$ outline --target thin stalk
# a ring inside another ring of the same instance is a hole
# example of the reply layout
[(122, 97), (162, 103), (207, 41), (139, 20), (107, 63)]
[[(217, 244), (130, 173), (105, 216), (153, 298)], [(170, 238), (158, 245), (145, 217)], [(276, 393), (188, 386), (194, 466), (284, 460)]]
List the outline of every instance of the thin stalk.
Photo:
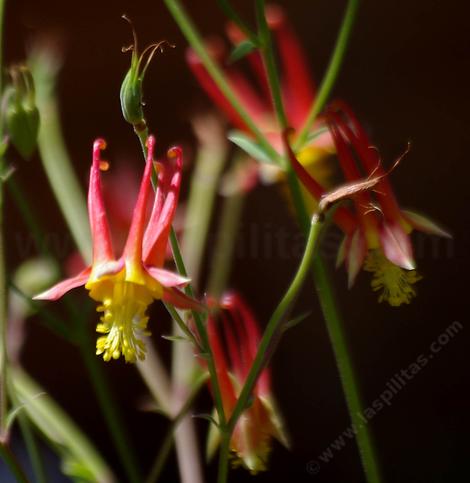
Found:
[(228, 478), (229, 466), (230, 442), (232, 430), (227, 429), (221, 432), (221, 436), (219, 458), (218, 468), (217, 483), (226, 483)]
[(40, 452), (36, 440), (35, 436), (31, 427), (31, 423), (21, 407), (21, 403), (13, 387), (13, 381), (9, 377), (8, 384), (8, 390), (13, 405), (18, 408), (17, 418), (31, 464), (35, 480), (36, 483), (47, 483), (47, 478)]
[[(315, 285), (332, 346), (341, 380), (344, 394), (352, 423), (357, 429), (357, 442), (364, 472), (369, 483), (377, 483), (381, 481), (377, 457), (371, 434), (368, 427), (362, 424), (359, 415), (362, 414), (364, 405), (361, 399), (360, 390), (344, 331), (343, 324), (325, 262), (320, 255), (313, 259), (312, 268)], [(303, 131), (307, 137), (316, 115), (323, 107), (327, 99), (337, 75), (346, 48), (358, 3), (356, 0), (351, 0), (348, 5), (336, 46), (330, 65), (310, 114), (311, 119), (307, 121)], [(274, 61), (274, 51), (268, 27), (263, 17), (264, 7), (264, 0), (257, 0), (257, 11), (261, 34), (265, 41), (261, 50), (278, 120), (283, 130), (288, 126), (283, 107), (279, 79)], [(289, 162), (287, 168), (287, 178), (296, 211), (301, 225), (305, 232), (308, 227), (308, 216), (298, 181)]]
[(91, 443), (65, 412), (55, 402), (48, 394), (19, 367), (12, 367), (11, 374), (14, 390), (23, 405), (22, 410), (26, 412), (29, 418), (38, 429), (52, 444), (56, 449), (59, 456), (69, 457), (84, 467), (91, 473), (94, 480), (104, 483), (112, 483), (117, 481), (106, 464)]
[(104, 374), (103, 369), (95, 355), (93, 349), (85, 324), (80, 324), (76, 329), (78, 338), (77, 342), (85, 364), (87, 368), (99, 403), (104, 417), (115, 446), (123, 465), (127, 477), (130, 482), (141, 482), (139, 467), (136, 460), (132, 445), (129, 443), (130, 439), (126, 433), (122, 418), (114, 401), (109, 386), (108, 381)]
[(359, 4), (359, 0), (349, 0), (344, 15), (340, 29), (333, 52), (330, 59), (325, 76), (323, 78), (315, 99), (311, 107), (306, 120), (293, 146), (294, 150), (302, 149), (306, 142), (314, 122), (316, 118), (323, 108), (330, 95), (331, 91), (336, 80), (342, 64), (351, 34)]
[(277, 162), (282, 162), (281, 157), (272, 146), (244, 108), (226, 80), (223, 73), (207, 52), (203, 40), (179, 0), (163, 0), (188, 42), (197, 54), (218, 87), (237, 112), (243, 121), (255, 137), (260, 145), (273, 160)]
[(20, 413), (18, 416), (18, 420), (20, 428), (25, 444), (28, 453), (36, 483), (47, 483), (48, 479), (45, 471), (39, 448), (37, 444), (35, 436), (30, 426), (30, 423), (25, 415)]
[(25, 474), (15, 456), (8, 447), (5, 443), (0, 443), (0, 457), (8, 467), (16, 479), (17, 483), (28, 483), (28, 480)]
[(207, 376), (204, 374), (194, 386), (191, 393), (184, 404), (181, 408), (178, 413), (173, 419), (159, 450), (157, 457), (146, 480), (146, 483), (156, 483), (160, 477), (174, 443), (175, 436), (175, 432), (179, 424), (190, 410), (200, 390), (207, 380)]
[(278, 81), (279, 77), (278, 77), (274, 51), (272, 44), (271, 32), (267, 23), (265, 13), (265, 4), (264, 0), (256, 0), (256, 15), (261, 41), (260, 51), (261, 51), (263, 62), (269, 82), (269, 86), (273, 103), (274, 109), (277, 115), (278, 121), (282, 130), (288, 127), (288, 120), (283, 106), (281, 89)]
[[(5, 193), (3, 180), (0, 180), (0, 443), (4, 441), (7, 429), (6, 423), (8, 408), (8, 400), (6, 383), (8, 359), (7, 354), (7, 345), (8, 313), (7, 306), (8, 300), (4, 234), (5, 223), (4, 214), (4, 199)], [(0, 98), (3, 98), (3, 38), (4, 12), (5, 4), (4, 0), (0, 0)], [(0, 159), (0, 174), (3, 174), (5, 167), (5, 160), (3, 156)], [(3, 139), (4, 131), (3, 120), (0, 120), (0, 139)]]
[[(4, 441), (7, 435), (7, 428), (6, 424), (8, 408), (7, 386), (6, 388), (8, 359), (7, 354), (7, 340), (8, 320), (7, 303), (8, 299), (6, 265), (5, 255), (4, 232), (5, 225), (4, 214), (4, 183), (0, 180), (0, 442)], [(2, 170), (4, 165), (4, 160), (0, 159), (0, 170)]]
[[(203, 351), (201, 354), (206, 360), (207, 364), (214, 396), (215, 404), (219, 418), (220, 426), (225, 428), (226, 418), (223, 407), (222, 396), (220, 386), (218, 380), (213, 353), (210, 346), (206, 329), (205, 322), (198, 312), (193, 311), (192, 314), (197, 330), (201, 340), (201, 344)], [(187, 272), (185, 266), (181, 253), (178, 240), (172, 227), (170, 234), (170, 241), (176, 266), (179, 273), (184, 276), (187, 276)], [(194, 297), (194, 292), (191, 285), (189, 283), (185, 288), (185, 292), (189, 297)]]
[(169, 304), (165, 304), (165, 306), (170, 315), (181, 331), (192, 343), (196, 349), (200, 350), (201, 348), (199, 342), (194, 335), (187, 325), (178, 312), (173, 306)]
[[(37, 103), (41, 116), (41, 123), (38, 140), (38, 144), (41, 160), (50, 185), (53, 191), (66, 222), (79, 250), (86, 261), (90, 262), (92, 250), (90, 231), (84, 194), (73, 169), (72, 164), (65, 145), (61, 128), (57, 103), (53, 95), (49, 92), (48, 86), (42, 85), (40, 78), (36, 81), (37, 91)], [(53, 82), (50, 78), (46, 81)]]
[(312, 262), (318, 255), (318, 243), (323, 225), (323, 217), (315, 214), (312, 218), (304, 253), (297, 271), (284, 295), (272, 315), (267, 325), (260, 342), (256, 356), (253, 362), (227, 426), (228, 434), (232, 433), (238, 419), (247, 406), (248, 401), (258, 378), (261, 372), (268, 363), (274, 350), (273, 344), (278, 342), (280, 335), (280, 330), (309, 272)]
[(211, 270), (207, 287), (208, 294), (218, 300), (226, 288), (230, 273), (232, 257), (237, 238), (237, 233), (240, 220), (243, 210), (245, 198), (245, 193), (238, 192), (234, 194), (227, 196), (224, 201), (220, 217), (221, 220), (211, 262)]

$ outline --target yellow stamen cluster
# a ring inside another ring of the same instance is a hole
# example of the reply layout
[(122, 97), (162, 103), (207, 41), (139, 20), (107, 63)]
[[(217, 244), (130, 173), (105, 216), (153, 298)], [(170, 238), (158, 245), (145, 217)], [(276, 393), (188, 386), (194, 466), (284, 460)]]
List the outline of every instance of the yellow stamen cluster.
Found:
[(158, 295), (145, 285), (126, 280), (124, 269), (118, 274), (101, 278), (96, 281), (87, 283), (87, 287), (90, 291), (90, 296), (101, 303), (96, 310), (103, 313), (95, 331), (104, 335), (98, 338), (96, 346), (96, 355), (102, 355), (105, 361), (119, 358), (122, 354), (127, 362), (134, 363), (137, 359), (144, 360), (146, 351), (144, 337), (151, 335), (147, 329), (148, 317), (146, 313), (147, 308)]
[(380, 249), (369, 250), (363, 269), (374, 274), (371, 284), (373, 290), (379, 292), (379, 302), (386, 301), (392, 306), (399, 306), (404, 303), (409, 303), (416, 295), (416, 291), (412, 285), (422, 278), (415, 270), (405, 270), (388, 260)]

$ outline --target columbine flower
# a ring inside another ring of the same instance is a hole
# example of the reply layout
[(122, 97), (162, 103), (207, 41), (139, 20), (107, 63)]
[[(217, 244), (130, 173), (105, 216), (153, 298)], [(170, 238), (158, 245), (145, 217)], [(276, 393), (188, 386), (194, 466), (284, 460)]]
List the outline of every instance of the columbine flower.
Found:
[[(267, 22), (275, 37), (281, 60), (282, 94), (287, 116), (290, 126), (296, 130), (302, 127), (308, 115), (309, 110), (315, 98), (315, 85), (309, 71), (305, 53), (282, 8), (278, 6), (267, 6), (266, 11)], [(259, 85), (252, 85), (242, 72), (232, 65), (224, 65), (224, 71), (227, 81), (239, 102), (278, 152), (282, 152), (282, 134), (277, 122), (266, 77), (259, 52), (256, 51), (246, 55)], [(332, 139), (327, 131), (314, 138), (296, 154), (301, 163), (324, 185), (330, 184), (331, 169), (324, 161), (333, 151)], [(195, 52), (189, 48), (187, 55), (188, 64), (204, 90), (226, 115), (232, 124), (239, 129), (250, 135), (249, 129), (215, 84)], [(208, 53), (221, 64), (227, 60), (223, 44), (216, 38), (206, 43)], [(281, 180), (282, 172), (271, 164), (262, 163), (260, 167), (260, 176), (264, 181)], [(229, 24), (227, 32), (230, 39), (236, 46), (244, 40), (244, 34), (233, 24)], [(322, 126), (317, 123), (312, 131), (317, 133)]]
[(105, 362), (123, 355), (127, 363), (145, 358), (145, 346), (144, 337), (149, 335), (147, 328), (148, 319), (147, 308), (155, 299), (161, 299), (183, 309), (192, 308), (201, 310), (201, 305), (176, 289), (187, 284), (189, 280), (163, 268), (168, 236), (178, 199), (181, 180), (182, 150), (175, 146), (168, 151), (168, 163), (158, 163), (158, 186), (150, 216), (146, 224), (146, 209), (151, 193), (151, 177), (154, 166), (153, 157), (155, 140), (150, 136), (147, 141), (148, 156), (127, 239), (122, 255), (119, 259), (115, 258), (102, 195), (100, 168), (106, 169), (107, 163), (100, 159), (100, 152), (106, 145), (103, 139), (96, 140), (93, 147), (93, 161), (90, 173), (88, 205), (93, 247), (93, 263), (76, 276), (65, 280), (35, 297), (35, 299), (57, 300), (71, 289), (84, 285), (91, 298), (100, 303), (97, 309), (102, 315), (96, 331), (104, 335), (97, 339), (97, 355), (102, 354)]
[[(339, 249), (337, 264), (345, 262), (348, 273), (348, 285), (352, 286), (361, 267), (365, 270), (373, 273), (372, 289), (379, 292), (379, 302), (386, 301), (393, 306), (409, 303), (416, 294), (413, 284), (422, 278), (416, 273), (412, 245), (409, 235), (413, 228), (420, 230), (426, 233), (449, 237), (445, 231), (427, 218), (410, 211), (401, 210), (397, 202), (387, 176), (380, 164), (380, 160), (377, 152), (370, 142), (367, 135), (351, 110), (344, 102), (336, 101), (329, 109), (326, 114), (327, 123), (335, 143), (337, 155), (347, 182), (354, 183), (362, 179), (365, 174), (368, 179), (377, 178), (373, 193), (366, 190), (355, 193), (353, 197), (356, 217), (355, 225), (353, 225), (351, 214), (345, 207), (340, 207), (335, 214), (335, 220), (345, 233), (345, 237)], [(291, 161), (302, 182), (313, 195), (319, 197), (323, 195), (321, 188), (305, 171), (290, 151)], [(357, 165), (357, 161), (361, 161), (362, 166)], [(402, 155), (395, 164), (404, 156)]]
[[(222, 395), (225, 416), (230, 417), (256, 354), (260, 338), (260, 334), (254, 315), (240, 296), (234, 293), (228, 293), (222, 299), (216, 316), (212, 315), (208, 321), (208, 335), (216, 366), (217, 375)], [(253, 473), (266, 470), (273, 436), (288, 447), (286, 436), (271, 391), (270, 371), (267, 367), (261, 374), (253, 391), (251, 406), (243, 412), (236, 425), (230, 443), (234, 466), (242, 465)], [(209, 443), (213, 442), (216, 433), (212, 433)]]

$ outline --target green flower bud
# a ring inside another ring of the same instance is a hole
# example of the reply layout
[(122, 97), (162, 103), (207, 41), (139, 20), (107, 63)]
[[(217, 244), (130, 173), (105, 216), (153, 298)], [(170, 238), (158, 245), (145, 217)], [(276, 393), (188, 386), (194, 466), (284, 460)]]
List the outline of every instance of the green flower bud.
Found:
[(143, 110), (143, 88), (142, 88), (144, 76), (153, 56), (157, 50), (162, 50), (165, 43), (172, 47), (172, 45), (165, 41), (158, 42), (150, 45), (139, 55), (138, 50), (136, 33), (129, 19), (125, 16), (122, 17), (131, 24), (133, 35), (133, 45), (127, 48), (123, 48), (123, 52), (132, 51), (131, 61), (131, 65), (123, 80), (120, 91), (120, 99), (122, 111), (125, 120), (134, 126), (137, 131), (142, 131), (146, 129), (146, 123)]
[(24, 158), (29, 158), (33, 153), (36, 147), (40, 120), (39, 112), (35, 103), (35, 92), (33, 78), (28, 68), (24, 66), (15, 66), (10, 70), (11, 80), (11, 84), (7, 86), (5, 94), (6, 100), (6, 125), (10, 140), (15, 147)]

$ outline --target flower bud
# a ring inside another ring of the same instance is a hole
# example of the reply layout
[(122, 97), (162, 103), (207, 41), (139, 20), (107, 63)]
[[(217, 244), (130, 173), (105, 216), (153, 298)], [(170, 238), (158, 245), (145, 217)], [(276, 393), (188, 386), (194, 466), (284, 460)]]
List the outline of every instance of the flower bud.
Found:
[[(133, 125), (135, 130), (140, 132), (146, 129), (146, 123), (143, 110), (143, 81), (145, 74), (154, 54), (158, 50), (162, 51), (162, 45), (168, 42), (162, 41), (157, 43), (151, 44), (139, 55), (138, 50), (136, 33), (132, 26), (134, 44), (128, 48), (123, 48), (123, 52), (132, 51), (131, 61), (131, 65), (122, 82), (120, 92), (120, 99), (123, 116), (126, 121)], [(126, 16), (122, 16), (126, 20), (133, 25)]]
[(35, 103), (35, 92), (33, 78), (28, 68), (24, 66), (14, 66), (10, 72), (12, 83), (6, 88), (6, 123), (9, 136), (12, 143), (19, 152), (25, 158), (29, 158), (33, 153), (36, 147), (40, 121), (39, 112)]

